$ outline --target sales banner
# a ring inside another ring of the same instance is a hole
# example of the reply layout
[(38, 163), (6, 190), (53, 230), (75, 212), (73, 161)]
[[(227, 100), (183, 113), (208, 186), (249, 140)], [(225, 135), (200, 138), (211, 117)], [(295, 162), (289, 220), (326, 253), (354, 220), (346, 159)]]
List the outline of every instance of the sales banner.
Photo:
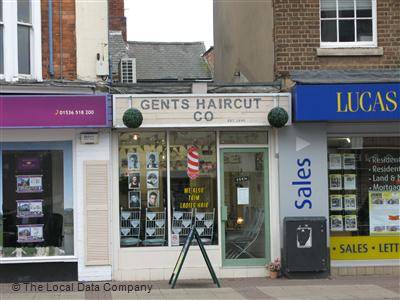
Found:
[(330, 237), (330, 254), (332, 260), (350, 260), (391, 259), (399, 259), (400, 255), (400, 236), (345, 236), (341, 237)]

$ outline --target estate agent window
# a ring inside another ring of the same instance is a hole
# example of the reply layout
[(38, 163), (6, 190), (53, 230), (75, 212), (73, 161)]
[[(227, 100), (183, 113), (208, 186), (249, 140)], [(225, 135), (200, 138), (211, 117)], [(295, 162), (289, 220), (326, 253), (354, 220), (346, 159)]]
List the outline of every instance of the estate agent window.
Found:
[(400, 137), (361, 137), (354, 137), (328, 138), (329, 199), (330, 215), (330, 226), (331, 236), (368, 236), (391, 235), (400, 235), (400, 221), (398, 217), (400, 209)]
[(0, 257), (8, 258), (13, 257), (36, 257), (73, 255), (74, 246), (73, 221), (73, 201), (71, 194), (70, 178), (72, 167), (70, 159), (70, 149), (67, 156), (65, 150), (2, 150), (0, 160), (2, 171), (2, 195), (0, 199)]
[(376, 26), (376, 0), (320, 0), (320, 25), (321, 47), (377, 47)]
[[(119, 133), (119, 168), (120, 178), (119, 182), (120, 210), (120, 247), (180, 246), (185, 241), (190, 229), (191, 222), (196, 222), (196, 226), (201, 237), (205, 244), (217, 244), (217, 205), (216, 132), (187, 132), (145, 132), (135, 133), (129, 132)], [(169, 138), (169, 148), (167, 151), (167, 138)], [(171, 209), (168, 211), (169, 204)]]

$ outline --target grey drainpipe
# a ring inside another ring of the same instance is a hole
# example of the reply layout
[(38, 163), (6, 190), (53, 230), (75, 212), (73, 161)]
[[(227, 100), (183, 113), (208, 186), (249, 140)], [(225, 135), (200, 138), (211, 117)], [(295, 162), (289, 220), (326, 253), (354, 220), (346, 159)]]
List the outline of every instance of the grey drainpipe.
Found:
[(50, 77), (53, 77), (54, 73), (53, 64), (53, 25), (52, 12), (53, 14), (52, 5), (52, 0), (48, 0), (48, 37), (49, 57), (49, 71)]

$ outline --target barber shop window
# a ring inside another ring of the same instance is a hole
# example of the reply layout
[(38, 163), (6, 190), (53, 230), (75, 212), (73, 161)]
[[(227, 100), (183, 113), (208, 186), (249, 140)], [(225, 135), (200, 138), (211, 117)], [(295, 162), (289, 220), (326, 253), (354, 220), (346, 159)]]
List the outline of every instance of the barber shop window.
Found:
[(2, 180), (2, 194), (0, 210), (0, 255), (6, 258), (56, 256), (73, 255), (74, 245), (73, 222), (73, 201), (69, 194), (64, 192), (71, 187), (65, 186), (66, 181), (64, 175), (67, 167), (64, 163), (65, 155), (64, 150), (3, 150), (1, 154)]
[(172, 246), (177, 246), (184, 243), (190, 230), (193, 219), (198, 232), (204, 244), (218, 244), (217, 211), (217, 167), (216, 136), (216, 132), (195, 132), (181, 131), (181, 132), (170, 132), (170, 150), (171, 210), (172, 221), (171, 230), (171, 242)]
[(351, 137), (333, 137), (328, 139), (328, 159), (330, 226), (331, 236), (363, 236), (400, 235), (400, 221), (398, 217), (400, 209), (400, 137), (369, 137), (353, 136)]
[(376, 0), (320, 0), (320, 25), (321, 47), (377, 47), (376, 24)]
[(120, 225), (120, 247), (164, 246), (168, 246), (167, 197), (167, 169), (166, 146), (166, 133), (162, 132), (143, 132), (137, 133), (128, 132), (119, 134), (119, 170), (120, 174), (119, 181)]

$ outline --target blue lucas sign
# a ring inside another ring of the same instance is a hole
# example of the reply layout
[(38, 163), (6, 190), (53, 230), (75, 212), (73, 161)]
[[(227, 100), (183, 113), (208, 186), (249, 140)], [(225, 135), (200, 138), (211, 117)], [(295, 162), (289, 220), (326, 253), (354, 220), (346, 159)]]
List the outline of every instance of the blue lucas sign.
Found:
[(386, 84), (339, 84), (307, 85), (297, 85), (294, 97), (294, 116), (296, 121), (351, 121), (400, 120), (400, 83), (390, 83)]

